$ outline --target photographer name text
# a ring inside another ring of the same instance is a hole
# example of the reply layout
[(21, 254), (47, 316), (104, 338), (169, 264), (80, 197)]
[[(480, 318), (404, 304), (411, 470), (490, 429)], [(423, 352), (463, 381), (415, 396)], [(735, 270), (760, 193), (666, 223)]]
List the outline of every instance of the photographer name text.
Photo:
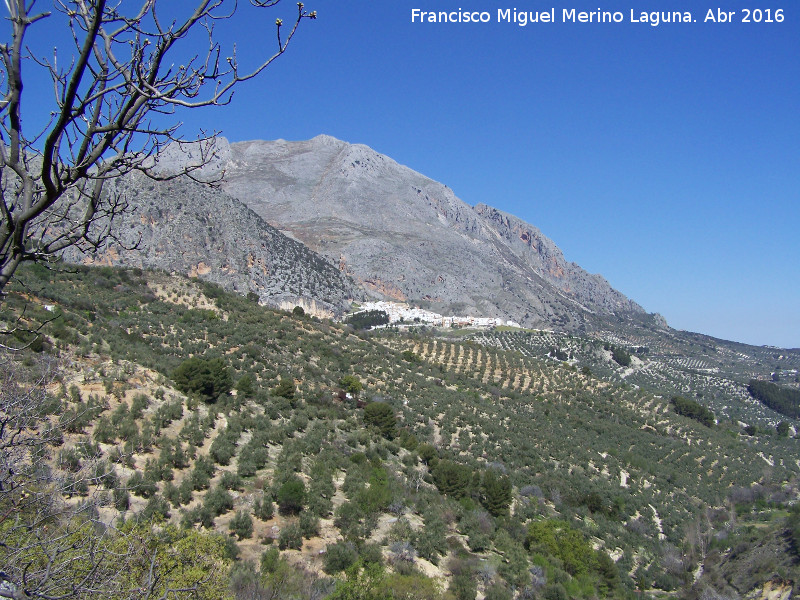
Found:
[(763, 8), (731, 10), (716, 7), (697, 11), (643, 11), (632, 9), (628, 11), (607, 11), (599, 9), (592, 11), (581, 11), (574, 8), (566, 8), (537, 11), (525, 11), (514, 8), (498, 8), (496, 12), (463, 10), (447, 11), (429, 11), (416, 8), (411, 9), (411, 23), (488, 23), (492, 22), (514, 24), (521, 26), (532, 24), (566, 23), (583, 24), (612, 24), (627, 23), (642, 24), (656, 27), (665, 24), (698, 23), (719, 24), (742, 23), (756, 23), (760, 24), (783, 23), (786, 17), (782, 8)]

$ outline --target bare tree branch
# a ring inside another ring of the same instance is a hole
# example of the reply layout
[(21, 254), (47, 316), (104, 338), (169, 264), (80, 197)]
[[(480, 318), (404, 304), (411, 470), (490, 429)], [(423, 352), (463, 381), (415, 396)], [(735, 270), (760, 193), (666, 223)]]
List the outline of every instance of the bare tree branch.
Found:
[[(0, 266), (0, 303), (6, 286), (22, 262), (49, 262), (67, 247), (76, 246), (83, 252), (96, 247), (113, 237), (114, 221), (126, 208), (125, 199), (104, 193), (104, 182), (136, 170), (155, 178), (174, 177), (197, 170), (213, 158), (213, 134), (202, 133), (192, 140), (203, 148), (198, 162), (170, 175), (154, 171), (159, 153), (167, 144), (185, 141), (172, 117), (178, 110), (227, 105), (231, 100), (236, 86), (261, 74), (287, 49), (302, 20), (317, 18), (299, 2), (291, 24), (275, 20), (276, 42), (271, 52), (248, 70), (242, 67), (235, 46), (227, 57), (215, 35), (215, 27), (236, 17), (236, 0), (199, 0), (181, 17), (175, 17), (176, 3), (156, 0), (123, 3), (104, 0), (53, 0), (49, 10), (34, 11), (35, 1), (8, 0), (10, 38), (0, 45)], [(34, 66), (45, 72), (53, 84), (52, 111), (44, 130), (30, 131), (23, 127), (25, 69)], [(37, 56), (25, 44), (26, 37), (43, 19), (59, 19), (71, 32), (73, 51), (58, 53), (55, 49), (51, 57)], [(277, 6), (280, 0), (249, 0), (252, 6), (265, 10)], [(206, 40), (198, 49), (196, 32)]]

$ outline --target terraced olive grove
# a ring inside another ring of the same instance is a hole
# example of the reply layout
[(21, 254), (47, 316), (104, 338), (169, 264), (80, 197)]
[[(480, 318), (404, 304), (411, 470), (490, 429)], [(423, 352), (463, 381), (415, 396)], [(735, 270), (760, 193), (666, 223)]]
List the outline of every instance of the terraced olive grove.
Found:
[[(13, 399), (36, 396), (39, 408), (22, 429), (47, 433), (35, 453), (3, 454), (4, 465), (30, 465), (23, 488), (5, 486), (0, 494), (2, 514), (20, 515), (0, 522), (0, 560), (12, 581), (20, 581), (22, 548), (38, 530), (19, 528), (44, 504), (27, 504), (21, 490), (47, 480), (38, 501), (61, 507), (71, 518), (59, 526), (91, 527), (102, 543), (121, 544), (133, 530), (208, 546), (218, 587), (199, 597), (264, 598), (494, 598), (633, 598), (639, 593), (701, 597), (705, 592), (746, 594), (775, 580), (800, 581), (793, 549), (779, 542), (795, 521), (786, 508), (797, 499), (798, 451), (794, 420), (785, 436), (765, 427), (743, 436), (740, 424), (724, 416), (709, 427), (676, 413), (670, 403), (672, 386), (634, 385), (603, 345), (626, 345), (635, 370), (668, 350), (652, 347), (645, 354), (623, 340), (595, 340), (533, 332), (483, 332), (459, 340), (418, 333), (368, 332), (301, 314), (271, 310), (205, 282), (150, 271), (78, 267), (66, 274), (35, 267), (24, 270), (25, 288), (16, 285), (2, 307), (1, 321), (22, 323), (13, 340), (19, 350), (2, 354), (3, 368), (16, 382), (1, 389), (3, 415), (21, 424)], [(757, 561), (745, 551), (762, 543), (774, 550), (772, 564)], [(736, 556), (748, 557), (750, 577), (733, 578)], [(771, 421), (767, 408), (745, 405), (759, 424)], [(181, 556), (152, 555), (155, 564), (168, 565)], [(556, 347), (568, 355), (564, 362), (547, 356)], [(49, 320), (40, 336), (24, 331)], [(63, 571), (79, 568), (64, 554)], [(732, 410), (740, 410), (733, 395), (725, 397)]]

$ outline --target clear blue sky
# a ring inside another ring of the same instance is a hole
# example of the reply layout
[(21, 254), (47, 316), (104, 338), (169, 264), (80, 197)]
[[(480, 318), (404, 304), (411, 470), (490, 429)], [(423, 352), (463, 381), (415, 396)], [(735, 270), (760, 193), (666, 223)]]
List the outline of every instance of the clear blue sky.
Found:
[[(308, 0), (306, 8), (318, 11), (319, 19), (305, 22), (288, 52), (261, 78), (240, 88), (230, 107), (181, 115), (188, 135), (201, 126), (220, 130), (229, 139), (307, 139), (321, 133), (368, 146), (449, 186), (468, 204), (483, 202), (517, 215), (538, 227), (561, 247), (568, 259), (606, 277), (612, 285), (676, 327), (750, 343), (800, 347), (800, 5), (794, 0), (759, 1), (599, 0), (416, 0), (412, 1)], [(274, 18), (290, 19), (292, 3), (238, 20), (225, 33), (248, 56), (272, 45)], [(412, 7), (427, 11), (477, 10), (490, 12), (492, 23), (411, 23)], [(557, 23), (520, 25), (497, 22), (497, 10), (515, 7), (520, 10), (555, 10)], [(623, 24), (561, 23), (562, 9), (622, 11)], [(630, 22), (630, 12), (691, 10), (696, 23), (651, 25)], [(784, 23), (741, 23), (744, 7), (783, 9)], [(703, 22), (709, 7), (736, 11), (733, 23)]]

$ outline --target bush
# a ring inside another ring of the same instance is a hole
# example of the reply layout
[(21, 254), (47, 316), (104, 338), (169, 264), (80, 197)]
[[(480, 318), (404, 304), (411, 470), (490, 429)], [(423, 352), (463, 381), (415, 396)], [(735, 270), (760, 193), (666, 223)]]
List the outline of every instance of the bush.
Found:
[(560, 583), (553, 583), (546, 586), (544, 590), (543, 595), (544, 600), (569, 600), (569, 596), (564, 586)]
[(355, 563), (358, 558), (358, 553), (354, 545), (350, 542), (339, 542), (327, 546), (324, 558), (324, 564), (323, 568), (324, 572), (330, 575), (334, 575), (349, 568)]
[(470, 573), (460, 573), (452, 577), (448, 589), (457, 600), (475, 600), (477, 593), (477, 585)]
[(371, 402), (364, 408), (364, 420), (367, 425), (372, 425), (378, 428), (382, 436), (388, 439), (392, 439), (396, 436), (397, 420), (392, 407), (385, 403), (381, 402)]
[(445, 524), (441, 517), (436, 513), (430, 513), (425, 515), (424, 522), (424, 528), (416, 534), (414, 539), (413, 544), (420, 556), (428, 560), (434, 564), (438, 564), (439, 557), (447, 553), (447, 544), (446, 535), (447, 529)]
[(381, 548), (377, 543), (368, 543), (361, 546), (359, 553), (360, 560), (364, 565), (366, 567), (373, 565), (383, 565), (383, 556)]
[(204, 469), (200, 468), (198, 460), (189, 475), (184, 481), (188, 481), (192, 490), (200, 491), (208, 488), (210, 481), (210, 476)]
[(272, 391), (273, 395), (284, 398), (288, 400), (294, 400), (296, 390), (294, 382), (292, 379), (282, 377), (279, 383)]
[(307, 511), (301, 513), (299, 519), (299, 527), (304, 538), (309, 539), (319, 535), (320, 527), (319, 517)]
[(261, 499), (257, 499), (254, 504), (254, 509), (253, 511), (255, 517), (263, 521), (269, 520), (274, 516), (273, 501), (266, 496)]
[(715, 417), (713, 412), (695, 401), (679, 396), (674, 396), (671, 400), (676, 413), (693, 419), (708, 427), (714, 426), (715, 421)]
[(255, 388), (253, 378), (248, 374), (244, 374), (237, 382), (236, 386), (237, 396), (244, 398), (252, 398), (255, 394)]
[(466, 496), (469, 490), (472, 479), (472, 471), (469, 467), (446, 460), (440, 460), (433, 469), (433, 476), (434, 482), (440, 492), (458, 499)]
[(289, 515), (296, 514), (302, 511), (305, 501), (305, 484), (295, 475), (291, 475), (289, 479), (282, 484), (279, 489), (277, 495), (277, 500), (280, 513), (284, 515)]
[(172, 377), (178, 389), (188, 394), (196, 394), (208, 402), (214, 402), (220, 395), (229, 393), (233, 385), (231, 373), (222, 358), (207, 359), (199, 357), (193, 357), (186, 360), (173, 371)]
[(782, 387), (770, 382), (755, 380), (750, 380), (748, 387), (751, 396), (766, 406), (785, 416), (793, 418), (800, 418), (800, 390), (796, 390)]
[(218, 516), (227, 512), (233, 508), (233, 498), (225, 488), (218, 485), (208, 492), (204, 501), (204, 507), (208, 509), (214, 516)]
[(225, 466), (229, 464), (231, 459), (235, 456), (236, 450), (236, 442), (233, 435), (227, 429), (220, 432), (210, 445), (209, 454), (218, 464)]
[(269, 573), (273, 573), (276, 569), (280, 561), (280, 553), (278, 548), (272, 547), (264, 551), (261, 556), (260, 565), (262, 575)]
[(507, 514), (512, 498), (512, 486), (509, 478), (504, 475), (498, 475), (492, 468), (485, 473), (483, 480), (483, 495), (482, 502), (486, 508), (493, 516), (498, 517)]
[(113, 495), (114, 507), (120, 512), (127, 511), (130, 505), (130, 496), (127, 489), (124, 487), (118, 487), (113, 490)]
[(253, 534), (253, 524), (252, 519), (249, 513), (242, 511), (238, 511), (231, 521), (230, 524), (230, 531), (237, 536), (239, 540), (250, 538)]
[(438, 458), (438, 452), (436, 448), (432, 445), (428, 443), (422, 443), (417, 448), (417, 453), (421, 461), (426, 464), (430, 464), (432, 460)]
[(567, 572), (573, 576), (586, 573), (596, 564), (596, 557), (593, 549), (580, 532), (574, 529), (566, 522), (554, 519), (532, 522), (528, 527), (526, 545), (532, 550), (538, 547), (544, 548), (548, 554), (555, 556), (562, 561)]
[(625, 349), (617, 347), (612, 347), (612, 359), (616, 362), (621, 366), (625, 367), (630, 366), (631, 362), (631, 356)]
[(385, 311), (375, 310), (368, 311), (363, 311), (349, 316), (344, 319), (345, 323), (350, 325), (356, 329), (368, 329), (378, 325), (384, 325), (389, 323), (389, 315)]
[(494, 583), (486, 589), (485, 600), (512, 600), (512, 594), (509, 589), (500, 583)]
[(346, 375), (339, 380), (339, 384), (345, 392), (356, 396), (362, 391), (363, 387), (362, 383), (357, 376), (351, 375)]
[(138, 519), (142, 521), (150, 521), (155, 520), (159, 521), (168, 519), (170, 517), (169, 506), (168, 502), (157, 494), (154, 494), (149, 500), (145, 507), (137, 516)]
[(298, 524), (296, 523), (290, 523), (282, 529), (279, 535), (279, 547), (281, 550), (290, 549), (301, 549), (303, 544), (302, 533)]
[(127, 486), (134, 494), (143, 498), (148, 499), (154, 495), (157, 491), (157, 484), (150, 479), (143, 476), (141, 472), (137, 471), (128, 480)]
[(241, 478), (238, 474), (228, 471), (226, 471), (223, 475), (220, 481), (221, 486), (228, 490), (236, 489), (241, 491), (243, 483)]

